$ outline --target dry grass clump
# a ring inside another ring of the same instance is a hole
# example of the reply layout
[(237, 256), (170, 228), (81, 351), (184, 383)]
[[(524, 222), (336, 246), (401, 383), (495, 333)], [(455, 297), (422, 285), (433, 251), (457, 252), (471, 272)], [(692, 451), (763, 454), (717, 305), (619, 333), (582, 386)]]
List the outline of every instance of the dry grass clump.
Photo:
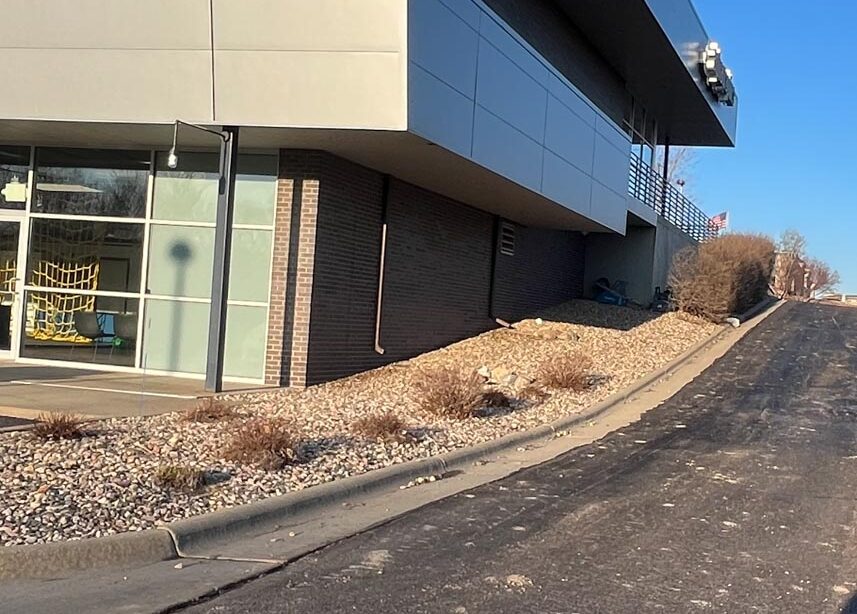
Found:
[(418, 403), (423, 410), (439, 416), (457, 419), (464, 419), (472, 417), (479, 408), (483, 406), (483, 380), (475, 370), (465, 374), (458, 370), (444, 367), (422, 372), (414, 383), (415, 388), (419, 394)]
[(592, 362), (588, 357), (577, 354), (573, 354), (560, 357), (544, 364), (540, 367), (537, 377), (538, 383), (547, 388), (567, 390), (575, 392), (581, 392), (591, 387), (592, 383), (592, 377), (590, 371), (592, 367)]
[(390, 412), (382, 414), (367, 416), (356, 421), (351, 425), (352, 433), (367, 439), (388, 442), (397, 442), (402, 443), (410, 441), (413, 439), (412, 435), (408, 432), (406, 423), (394, 413)]
[(550, 394), (547, 392), (540, 386), (536, 384), (530, 384), (520, 390), (517, 394), (517, 398), (523, 401), (536, 404), (541, 403), (550, 398)]
[(175, 465), (162, 465), (157, 468), (154, 478), (157, 485), (166, 488), (190, 492), (197, 491), (205, 485), (205, 479), (204, 472), (190, 467)]
[(295, 460), (297, 456), (297, 442), (293, 436), (288, 422), (282, 419), (274, 418), (257, 418), (244, 423), (233, 436), (224, 453), (224, 457), (229, 460), (250, 464), (266, 470), (276, 470)]
[(43, 440), (62, 440), (79, 439), (86, 435), (84, 428), (85, 420), (78, 416), (72, 414), (58, 413), (41, 413), (37, 418), (34, 426), (31, 432), (36, 437)]
[(718, 323), (728, 316), (745, 311), (767, 296), (775, 258), (775, 245), (771, 239), (762, 235), (746, 234), (728, 234), (693, 247), (685, 248), (676, 254), (670, 273), (670, 284), (676, 304), (680, 310)]
[(182, 417), (183, 421), (188, 422), (209, 424), (231, 419), (235, 417), (235, 412), (232, 406), (221, 399), (217, 399), (213, 397), (209, 397), (199, 401), (197, 404), (187, 410)]

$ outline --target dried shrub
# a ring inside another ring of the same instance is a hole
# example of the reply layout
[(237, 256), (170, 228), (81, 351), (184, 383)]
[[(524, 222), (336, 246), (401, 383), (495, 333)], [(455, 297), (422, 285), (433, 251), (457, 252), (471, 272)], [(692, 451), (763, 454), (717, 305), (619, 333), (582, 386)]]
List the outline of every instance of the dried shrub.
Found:
[(244, 423), (233, 436), (224, 453), (224, 457), (229, 460), (250, 464), (266, 470), (276, 470), (297, 459), (296, 441), (293, 436), (288, 422), (282, 419), (270, 418), (257, 418)]
[(553, 389), (559, 389), (580, 392), (590, 388), (592, 384), (592, 377), (590, 371), (592, 367), (591, 361), (588, 357), (577, 354), (571, 354), (555, 359), (543, 364), (540, 368), (536, 379), (542, 386)]
[(541, 387), (535, 384), (530, 384), (519, 391), (516, 396), (519, 399), (526, 402), (538, 404), (543, 402), (550, 398), (550, 394)]
[(670, 284), (676, 304), (681, 311), (715, 322), (722, 322), (724, 318), (747, 310), (767, 296), (775, 259), (775, 245), (771, 239), (762, 235), (746, 234), (728, 234), (701, 244), (697, 247), (689, 247), (677, 252), (670, 273)]
[(60, 440), (79, 439), (86, 435), (84, 428), (85, 420), (78, 416), (72, 414), (58, 413), (43, 413), (38, 416), (34, 426), (31, 432), (36, 437), (43, 440)]
[(187, 410), (182, 418), (184, 422), (202, 423), (206, 424), (218, 422), (231, 419), (235, 417), (235, 412), (232, 406), (221, 399), (213, 397), (210, 397), (199, 400), (197, 404)]
[(352, 433), (367, 439), (388, 442), (398, 442), (402, 443), (412, 441), (414, 437), (408, 432), (406, 423), (392, 412), (369, 416), (360, 419), (354, 422), (351, 426)]
[(419, 394), (418, 403), (423, 410), (439, 416), (460, 419), (472, 418), (476, 411), (483, 406), (483, 384), (482, 377), (474, 371), (463, 373), (457, 370), (449, 368), (440, 368), (422, 372), (414, 385)]
[(506, 409), (512, 406), (512, 399), (502, 391), (496, 390), (490, 390), (492, 391), (485, 392), (481, 395), (480, 404), (482, 407), (492, 409)]
[(175, 465), (162, 465), (157, 468), (154, 477), (156, 484), (164, 488), (192, 492), (201, 489), (205, 484), (205, 477), (204, 472), (190, 467)]

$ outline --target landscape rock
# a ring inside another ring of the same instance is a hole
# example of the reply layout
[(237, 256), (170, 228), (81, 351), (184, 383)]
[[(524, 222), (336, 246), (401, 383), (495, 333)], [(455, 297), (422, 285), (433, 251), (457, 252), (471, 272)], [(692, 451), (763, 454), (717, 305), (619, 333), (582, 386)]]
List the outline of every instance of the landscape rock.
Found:
[[(0, 544), (23, 545), (149, 529), (162, 524), (303, 489), (353, 475), (486, 442), (516, 431), (534, 428), (580, 412), (662, 366), (718, 329), (715, 325), (673, 313), (659, 315), (584, 301), (575, 301), (545, 312), (540, 320), (523, 321), (513, 329), (497, 329), (408, 361), (305, 390), (290, 389), (226, 395), (224, 399), (235, 406), (236, 415), (228, 421), (203, 424), (185, 421), (181, 413), (107, 420), (97, 423), (97, 437), (43, 442), (24, 432), (0, 433)], [(551, 395), (526, 402), (514, 402), (510, 409), (464, 420), (436, 417), (423, 411), (415, 385), (423, 370), (438, 367), (473, 368), (474, 364), (510, 396), (532, 383), (541, 365), (577, 351), (589, 356), (600, 385), (583, 392), (551, 391)], [(295, 439), (302, 441), (301, 461), (272, 472), (222, 458), (237, 425), (258, 416), (282, 418), (293, 426)], [(351, 425), (356, 419), (391, 411), (404, 420), (415, 437), (405, 443), (368, 441), (351, 435)], [(157, 485), (154, 475), (163, 463), (205, 471), (207, 487), (188, 493)], [(428, 483), (438, 476), (425, 476), (421, 483)], [(532, 333), (550, 332), (549, 338)]]

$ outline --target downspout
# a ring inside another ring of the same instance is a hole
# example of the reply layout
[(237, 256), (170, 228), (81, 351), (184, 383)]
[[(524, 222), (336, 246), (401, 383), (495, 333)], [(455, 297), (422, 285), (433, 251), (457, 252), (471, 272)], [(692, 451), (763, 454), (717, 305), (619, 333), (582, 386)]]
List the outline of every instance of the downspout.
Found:
[(495, 309), (495, 290), (496, 278), (497, 260), (499, 249), (501, 218), (495, 215), (494, 217), (492, 233), (492, 250), (489, 285), (489, 317), (500, 326), (506, 328), (511, 328), (511, 324), (496, 316)]
[(380, 252), (378, 280), (377, 287), (376, 312), (374, 342), (374, 351), (380, 355), (384, 355), (386, 350), (382, 347), (380, 342), (381, 332), (385, 269), (386, 252), (388, 228), (388, 209), (391, 179), (389, 175), (384, 175), (383, 180), (381, 210), (381, 220), (382, 228)]

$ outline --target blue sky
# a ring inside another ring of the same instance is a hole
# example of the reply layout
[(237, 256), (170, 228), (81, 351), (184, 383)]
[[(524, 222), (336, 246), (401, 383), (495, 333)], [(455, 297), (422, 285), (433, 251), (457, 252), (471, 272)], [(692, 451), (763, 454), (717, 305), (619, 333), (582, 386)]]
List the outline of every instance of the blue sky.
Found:
[(857, 3), (853, 0), (821, 0), (811, 3), (794, 0), (694, 0), (711, 38), (722, 45), (725, 63), (734, 70), (739, 100), (738, 146), (734, 149), (704, 149), (697, 153), (689, 185), (698, 204), (710, 215), (729, 209), (733, 230), (756, 231), (776, 236), (785, 228), (795, 227), (807, 237), (810, 254), (822, 258), (842, 274), (840, 290), (857, 294), (857, 69), (854, 30), (857, 20)]

